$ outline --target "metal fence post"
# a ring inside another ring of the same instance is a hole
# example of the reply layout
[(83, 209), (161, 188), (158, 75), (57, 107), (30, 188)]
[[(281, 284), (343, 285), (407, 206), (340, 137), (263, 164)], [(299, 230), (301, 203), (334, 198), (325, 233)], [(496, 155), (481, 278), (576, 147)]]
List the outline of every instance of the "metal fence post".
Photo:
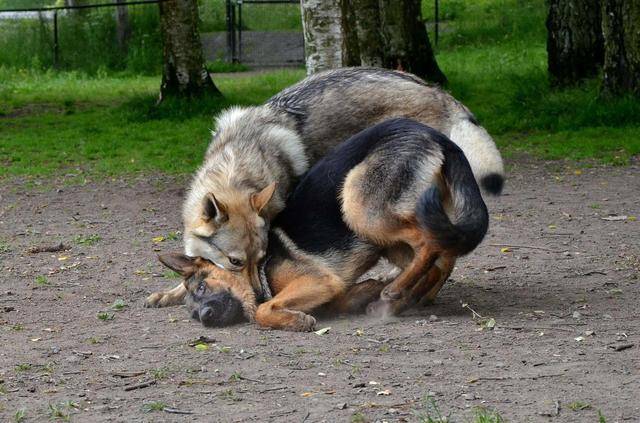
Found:
[(242, 61), (242, 8), (242, 4), (243, 4), (242, 0), (237, 0), (238, 10), (238, 57), (237, 59), (240, 64)]
[(435, 35), (434, 40), (436, 45), (438, 44), (439, 36), (439, 0), (435, 0), (434, 10), (435, 18)]
[(59, 61), (59, 52), (58, 29), (58, 12), (56, 9), (54, 12), (53, 26), (54, 32), (53, 54), (54, 53), (53, 61), (54, 67), (58, 67)]

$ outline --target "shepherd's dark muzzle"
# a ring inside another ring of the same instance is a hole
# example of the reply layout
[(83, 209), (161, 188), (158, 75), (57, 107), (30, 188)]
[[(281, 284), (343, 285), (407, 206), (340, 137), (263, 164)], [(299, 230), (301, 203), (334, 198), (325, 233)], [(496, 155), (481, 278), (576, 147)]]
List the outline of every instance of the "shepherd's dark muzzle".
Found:
[(243, 312), (241, 302), (234, 297), (231, 293), (227, 292), (218, 293), (201, 296), (191, 295), (191, 300), (192, 317), (200, 322), (207, 327), (217, 327), (226, 326), (237, 322), (242, 319)]

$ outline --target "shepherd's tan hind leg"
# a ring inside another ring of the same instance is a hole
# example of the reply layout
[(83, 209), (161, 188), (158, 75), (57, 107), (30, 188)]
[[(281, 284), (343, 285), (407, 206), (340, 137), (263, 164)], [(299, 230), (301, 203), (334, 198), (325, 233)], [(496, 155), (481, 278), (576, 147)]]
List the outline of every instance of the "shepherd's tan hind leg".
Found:
[(436, 262), (432, 269), (434, 274), (432, 277), (435, 279), (435, 283), (432, 283), (428, 291), (424, 290), (420, 292), (416, 292), (416, 298), (419, 302), (419, 304), (423, 306), (434, 302), (439, 292), (450, 276), (456, 263), (456, 259), (454, 256), (442, 255)]
[(152, 294), (146, 298), (144, 306), (147, 307), (165, 307), (179, 305), (183, 304), (187, 291), (183, 283), (179, 283), (181, 284), (168, 291), (161, 292), (157, 292)]
[(386, 300), (398, 300), (404, 295), (410, 295), (410, 292), (416, 284), (429, 270), (437, 259), (439, 251), (434, 250), (429, 242), (413, 243), (414, 254), (413, 258), (409, 264), (403, 270), (381, 293), (381, 299)]

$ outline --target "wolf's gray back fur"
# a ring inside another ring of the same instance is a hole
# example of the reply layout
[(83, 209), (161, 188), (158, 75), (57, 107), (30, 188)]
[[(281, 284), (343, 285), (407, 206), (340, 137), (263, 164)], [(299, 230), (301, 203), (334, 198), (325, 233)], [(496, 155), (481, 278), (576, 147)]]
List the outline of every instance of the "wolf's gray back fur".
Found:
[(497, 194), (501, 191), (504, 177), (504, 170), (501, 156), (493, 140), (483, 127), (479, 126), (474, 116), (466, 107), (440, 88), (432, 86), (415, 76), (404, 72), (373, 68), (343, 68), (315, 74), (275, 95), (266, 103), (276, 112), (285, 112), (295, 120), (295, 127), (306, 147), (311, 163), (320, 159), (329, 149), (362, 130), (384, 120), (395, 117), (408, 117), (424, 123), (445, 134), (461, 148), (469, 161), (477, 181), (490, 192)]

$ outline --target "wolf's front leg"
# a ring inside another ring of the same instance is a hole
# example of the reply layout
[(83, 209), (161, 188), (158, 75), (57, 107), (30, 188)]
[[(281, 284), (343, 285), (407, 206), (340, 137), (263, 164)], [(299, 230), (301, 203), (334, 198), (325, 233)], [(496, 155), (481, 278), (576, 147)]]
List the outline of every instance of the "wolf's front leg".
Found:
[(181, 284), (172, 289), (168, 291), (162, 292), (158, 292), (154, 293), (147, 297), (145, 301), (144, 306), (149, 308), (156, 307), (165, 307), (183, 304), (187, 291), (183, 283), (179, 283)]
[(316, 319), (307, 313), (318, 307), (331, 301), (341, 295), (346, 290), (343, 281), (336, 277), (329, 275), (299, 275), (293, 279), (271, 300), (259, 306), (256, 313), (256, 322), (261, 326), (276, 329), (304, 332), (314, 330)]

